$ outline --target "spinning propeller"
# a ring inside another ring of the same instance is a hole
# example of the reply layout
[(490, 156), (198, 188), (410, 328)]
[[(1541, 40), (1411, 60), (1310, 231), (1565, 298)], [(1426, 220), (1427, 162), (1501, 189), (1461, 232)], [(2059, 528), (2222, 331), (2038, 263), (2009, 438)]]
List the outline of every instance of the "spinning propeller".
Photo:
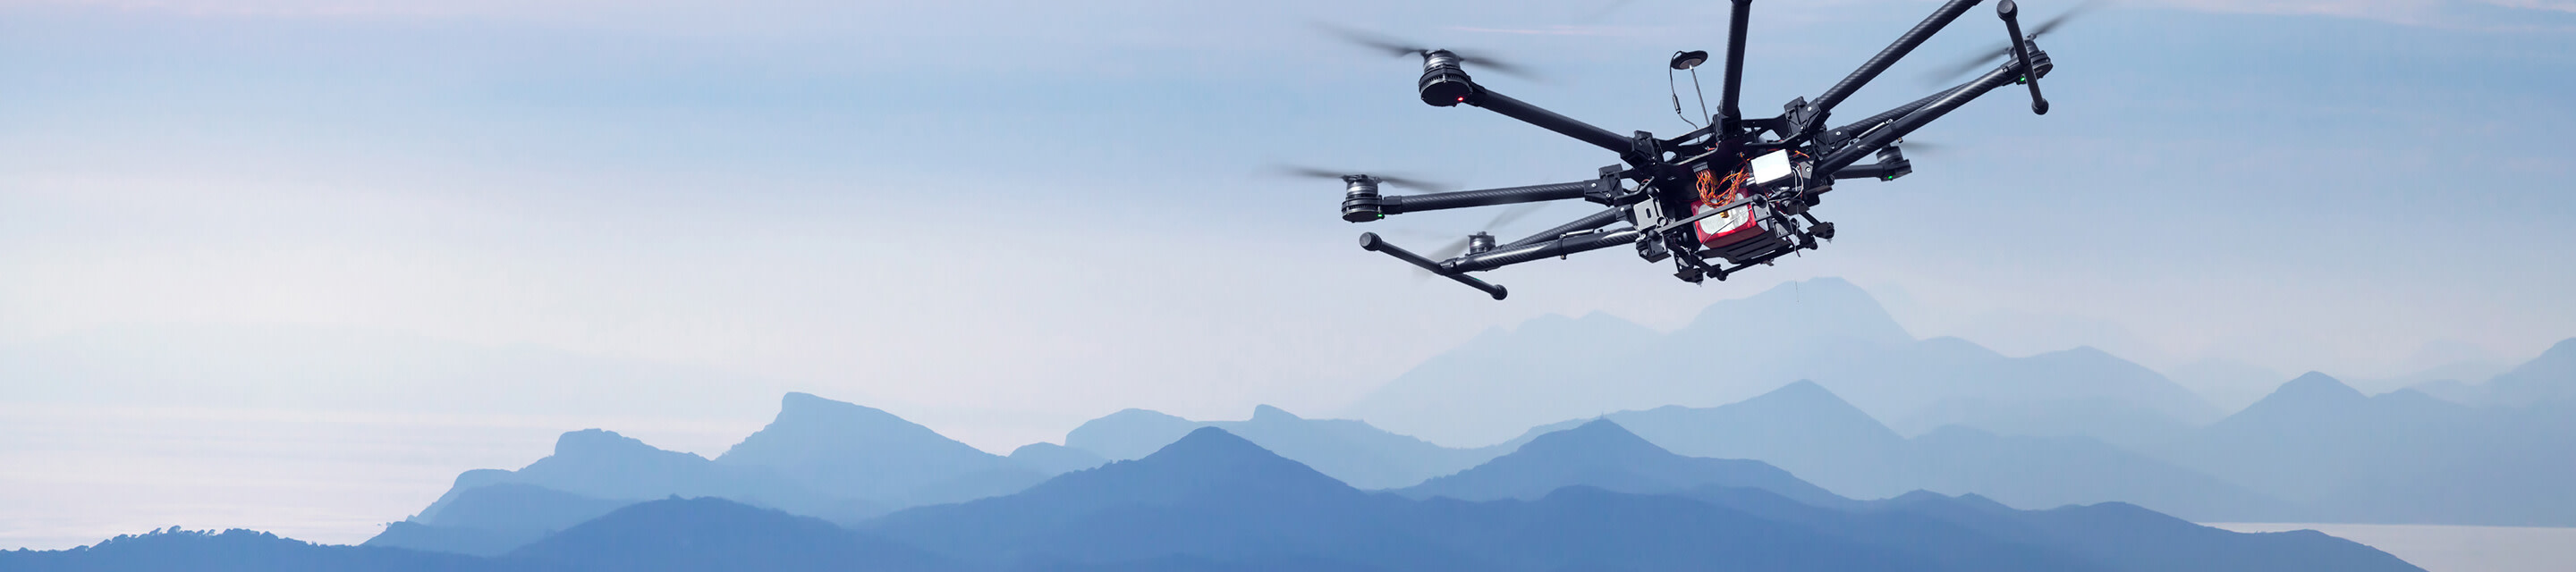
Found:
[(1432, 48), (1368, 32), (1326, 24), (1316, 23), (1315, 27), (1351, 43), (1395, 56), (1426, 56), (1435, 51), (1446, 51), (1464, 63), (1476, 66), (1478, 70), (1490, 71), (1531, 81), (1545, 81), (1541, 77), (1524, 67), (1482, 54), (1475, 55), (1455, 49)]
[[(2012, 46), (2008, 44), (2000, 44), (1979, 52), (1975, 56), (1952, 65), (1924, 74), (1926, 84), (1936, 86), (1945, 85), (1971, 73), (1998, 65), (2001, 61), (2013, 57)], [(2071, 8), (2067, 11), (2028, 29), (2026, 38), (2035, 39), (2046, 34), (2082, 15), (2101, 8), (2106, 2), (2102, 0), (2089, 0)]]
[(1458, 189), (1453, 184), (1427, 180), (1412, 176), (1371, 174), (1331, 170), (1306, 166), (1288, 165), (1277, 165), (1272, 169), (1283, 176), (1343, 181), (1348, 177), (1365, 177), (1376, 181), (1381, 184), (1400, 186), (1427, 192), (1441, 192)]
[(1448, 259), (1467, 253), (1481, 239), (1483, 249), (1489, 249), (1494, 246), (1493, 237), (1490, 232), (1544, 208), (1547, 203), (1523, 203), (1507, 206), (1478, 231), (1430, 252), (1438, 259)]

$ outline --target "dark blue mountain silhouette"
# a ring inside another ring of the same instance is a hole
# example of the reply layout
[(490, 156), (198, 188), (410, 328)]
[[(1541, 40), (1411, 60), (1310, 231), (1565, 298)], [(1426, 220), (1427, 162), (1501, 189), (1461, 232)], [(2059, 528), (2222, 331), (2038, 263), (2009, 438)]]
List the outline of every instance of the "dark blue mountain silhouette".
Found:
[(510, 553), (500, 564), (547, 570), (586, 570), (629, 572), (741, 570), (786, 571), (850, 570), (921, 571), (955, 569), (954, 563), (914, 548), (845, 529), (822, 520), (754, 507), (718, 498), (681, 499), (675, 498), (628, 506)]
[[(1218, 429), (1203, 427), (1151, 456), (1064, 475), (1016, 495), (905, 510), (864, 524), (861, 528), (977, 565), (1019, 569), (1436, 569), (1519, 570), (1600, 569), (2073, 570), (2270, 569), (2289, 570), (2416, 570), (2384, 554), (2349, 542), (2296, 543), (2302, 536), (2237, 535), (2115, 504), (2031, 514), (1978, 500), (1923, 494), (1842, 511), (1798, 503), (1760, 489), (1715, 486), (1677, 495), (1633, 495), (1586, 487), (1564, 487), (1538, 499), (1471, 502), (1442, 497), (1419, 501), (1356, 490)], [(2155, 566), (2140, 566), (2097, 554), (2167, 553)], [(2118, 537), (2096, 539), (2094, 530), (2119, 530)], [(1944, 519), (1942, 511), (1966, 513), (1975, 519)]]
[(89, 546), (60, 551), (0, 551), (0, 569), (15, 572), (260, 572), (286, 571), (309, 572), (460, 572), (494, 570), (497, 566), (486, 560), (468, 556), (379, 547), (318, 545), (249, 530), (187, 531), (174, 528), (138, 535), (123, 535)]
[(1354, 550), (1389, 541), (1372, 536), (1384, 527), (1369, 522), (1395, 499), (1374, 497), (1217, 428), (1200, 428), (1147, 457), (1065, 474), (1016, 495), (904, 510), (860, 527), (952, 557), (994, 565), (1041, 566), (1144, 562), (1164, 558), (1205, 558), (1220, 561), (1264, 561), (1273, 556), (1333, 554), (1337, 546)]
[(780, 411), (772, 423), (737, 444), (716, 459), (717, 464), (766, 469), (826, 495), (891, 507), (950, 502), (1014, 492), (1045, 479), (1043, 474), (1002, 457), (987, 453), (881, 410), (800, 393), (786, 394)]
[(819, 520), (719, 499), (663, 500), (627, 506), (495, 559), (484, 559), (383, 548), (314, 546), (251, 533), (230, 534), (232, 543), (116, 541), (76, 551), (0, 553), (0, 568), (15, 570), (690, 570), (1488, 570), (1503, 571), (1704, 569), (2009, 572), (2044, 571), (2253, 570), (2420, 571), (2378, 551), (2311, 533), (2248, 535), (2209, 529), (2127, 505), (2109, 504), (2026, 513), (1979, 499), (1919, 493), (1837, 510), (1792, 501), (1759, 488), (1711, 487), (1676, 495), (1634, 495), (1581, 486), (1562, 488), (1536, 500), (1418, 500), (1359, 491), (1220, 430), (1206, 427), (1143, 459), (1068, 473), (1015, 495), (909, 509), (867, 523), (857, 532)]
[(1251, 419), (1240, 421), (1194, 421), (1153, 411), (1130, 409), (1087, 422), (1066, 435), (1066, 445), (1113, 459), (1137, 459), (1151, 453), (1200, 427), (1218, 427), (1351, 485), (1366, 489), (1381, 489), (1413, 485), (1432, 477), (1457, 472), (1515, 449), (1521, 440), (1472, 450), (1443, 447), (1415, 438), (1391, 433), (1357, 420), (1306, 419), (1269, 405), (1256, 406)]
[(385, 531), (363, 545), (489, 556), (502, 554), (546, 536), (613, 511), (631, 501), (598, 499), (522, 483), (503, 483), (463, 490), (436, 511), (414, 519), (390, 524)]
[(1457, 474), (1437, 478), (1394, 492), (1413, 498), (1444, 497), (1473, 501), (1513, 498), (1536, 501), (1559, 489), (1571, 486), (1588, 486), (1615, 492), (1638, 494), (1679, 493), (1707, 487), (1760, 489), (1798, 501), (1821, 506), (1848, 506), (1854, 503), (1760, 461), (1700, 458), (1676, 455), (1641, 438), (1610, 420), (1595, 420), (1571, 429), (1539, 436), (1512, 453)]

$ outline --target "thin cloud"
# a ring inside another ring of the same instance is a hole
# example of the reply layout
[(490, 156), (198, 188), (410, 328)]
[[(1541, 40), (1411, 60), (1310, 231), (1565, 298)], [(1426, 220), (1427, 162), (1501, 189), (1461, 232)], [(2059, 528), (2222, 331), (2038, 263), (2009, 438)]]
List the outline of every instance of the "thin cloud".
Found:
[(1552, 25), (1538, 28), (1502, 28), (1455, 26), (1443, 27), (1447, 30), (1474, 33), (1490, 33), (1540, 36), (1630, 37), (1646, 33), (1645, 29), (1625, 26), (1565, 25)]
[(2473, 18), (2462, 14), (2460, 8), (2491, 7), (2524, 10), (2576, 13), (2576, 0), (2129, 0), (2131, 6), (2168, 8), (2217, 13), (2321, 16), (2361, 19), (2428, 27), (2501, 31), (2510, 30), (2557, 29), (2521, 21), (2501, 21), (2491, 18)]

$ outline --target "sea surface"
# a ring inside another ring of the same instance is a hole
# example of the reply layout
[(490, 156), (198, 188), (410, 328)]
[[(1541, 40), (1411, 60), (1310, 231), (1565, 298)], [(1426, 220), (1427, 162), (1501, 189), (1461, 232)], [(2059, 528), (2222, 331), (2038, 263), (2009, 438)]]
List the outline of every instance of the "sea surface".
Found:
[(2411, 525), (2276, 523), (2206, 523), (2213, 527), (2242, 532), (2274, 532), (2308, 529), (2365, 544), (2391, 554), (2432, 572), (2576, 572), (2576, 528)]
[(381, 532), (385, 523), (402, 520), (442, 494), (460, 471), (478, 468), (516, 469), (547, 455), (560, 432), (591, 427), (609, 428), (658, 446), (712, 456), (760, 426), (760, 420), (712, 422), (698, 420), (485, 416), (443, 416), (228, 409), (91, 407), (0, 403), (0, 549), (64, 549), (174, 525), (189, 529), (249, 528), (327, 544), (355, 544)]

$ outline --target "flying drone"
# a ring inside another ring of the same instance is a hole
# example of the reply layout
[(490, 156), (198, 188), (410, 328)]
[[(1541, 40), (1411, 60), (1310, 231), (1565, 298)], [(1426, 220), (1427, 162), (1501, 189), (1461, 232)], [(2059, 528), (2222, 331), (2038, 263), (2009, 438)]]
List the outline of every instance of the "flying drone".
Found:
[[(1507, 74), (1518, 70), (1485, 58), (1470, 58), (1452, 50), (1412, 47), (1361, 38), (1364, 43), (1423, 58), (1417, 92), (1424, 103), (1438, 107), (1473, 105), (1615, 152), (1622, 163), (1601, 167), (1593, 179), (1508, 188), (1398, 195), (1381, 193), (1382, 186), (1425, 187), (1403, 178), (1362, 174), (1332, 175), (1347, 184), (1341, 219), (1358, 224), (1400, 214), (1462, 208), (1578, 200), (1600, 205), (1604, 209), (1513, 242), (1500, 243), (1487, 231), (1468, 235), (1460, 252), (1436, 261), (1390, 243), (1373, 232), (1360, 235), (1360, 246), (1485, 292), (1500, 301), (1508, 290), (1468, 274), (1517, 264), (1630, 244), (1649, 263), (1672, 260), (1677, 278), (1695, 284), (1733, 274), (1830, 241), (1836, 229), (1811, 211), (1839, 179), (1895, 180), (1913, 171), (1898, 145), (1902, 138), (1985, 93), (2015, 83), (2027, 85), (2035, 115), (2049, 111), (2037, 82), (2054, 68), (2034, 40), (2058, 22), (2046, 22), (2024, 36), (2014, 1), (2004, 0), (1996, 7), (2008, 36), (2008, 46), (1987, 58), (2009, 56), (2005, 62), (1970, 81), (1838, 127), (1827, 123), (1836, 106), (1982, 0), (1951, 0), (1819, 96), (1788, 101), (1778, 117), (1746, 118), (1739, 107), (1750, 0), (1733, 0), (1718, 110), (1702, 128), (1667, 139), (1642, 131), (1626, 136), (1511, 98), (1471, 79), (1467, 65)], [(1677, 53), (1669, 63), (1672, 70), (1693, 70), (1709, 59), (1704, 50)]]

